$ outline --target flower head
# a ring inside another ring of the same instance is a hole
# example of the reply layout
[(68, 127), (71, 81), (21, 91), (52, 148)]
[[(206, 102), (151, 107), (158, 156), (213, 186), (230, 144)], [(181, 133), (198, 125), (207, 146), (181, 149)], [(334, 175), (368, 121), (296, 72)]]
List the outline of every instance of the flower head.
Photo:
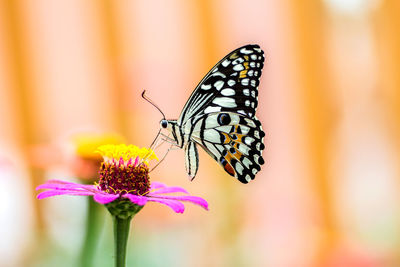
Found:
[[(190, 196), (186, 190), (180, 187), (169, 187), (164, 184), (157, 182), (150, 183), (149, 178), (149, 173), (148, 162), (153, 159), (158, 159), (151, 149), (144, 148), (140, 149), (132, 145), (106, 145), (98, 148), (98, 152), (103, 156), (103, 161), (100, 168), (100, 179), (98, 184), (92, 185), (86, 185), (56, 180), (51, 180), (44, 184), (37, 187), (36, 189), (48, 189), (37, 196), (40, 199), (58, 195), (72, 195), (93, 196), (94, 200), (99, 203), (108, 205), (110, 212), (115, 211), (115, 208), (119, 209), (128, 205), (127, 209), (137, 210), (137, 207), (131, 205), (143, 206), (148, 202), (157, 202), (168, 206), (178, 213), (183, 213), (184, 209), (183, 202), (187, 201), (202, 207), (208, 210), (208, 203), (202, 198), (195, 196)], [(118, 203), (117, 208), (114, 204)], [(178, 193), (179, 195), (173, 194)]]

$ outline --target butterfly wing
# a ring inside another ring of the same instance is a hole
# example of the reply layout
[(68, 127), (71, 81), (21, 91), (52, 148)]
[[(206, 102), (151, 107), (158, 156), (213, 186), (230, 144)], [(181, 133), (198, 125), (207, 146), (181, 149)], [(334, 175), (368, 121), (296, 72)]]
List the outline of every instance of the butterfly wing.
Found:
[(189, 119), (199, 115), (220, 111), (230, 111), (246, 115), (251, 118), (255, 116), (255, 111), (258, 104), (258, 89), (259, 81), (264, 63), (264, 54), (258, 45), (246, 45), (231, 52), (215, 65), (201, 81), (195, 89), (185, 105), (181, 114), (178, 120), (178, 125), (184, 125)]
[(264, 134), (261, 124), (256, 117), (250, 118), (244, 115), (232, 112), (218, 112), (203, 115), (195, 119), (191, 139), (203, 147), (224, 169), (229, 175), (236, 177), (241, 183), (247, 183), (255, 178), (256, 173), (261, 169), (261, 165), (265, 163), (262, 157), (262, 152), (265, 147), (263, 141)]

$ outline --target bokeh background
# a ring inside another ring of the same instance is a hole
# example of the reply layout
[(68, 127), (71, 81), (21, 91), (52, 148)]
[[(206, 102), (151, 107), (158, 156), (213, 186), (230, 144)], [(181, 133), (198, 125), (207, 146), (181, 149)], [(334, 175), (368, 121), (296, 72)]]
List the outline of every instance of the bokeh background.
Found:
[[(116, 133), (125, 137), (128, 143), (148, 147), (157, 131), (161, 114), (139, 96), (144, 88), (170, 119), (177, 118), (185, 102), (198, 82), (216, 62), (233, 49), (249, 43), (258, 43), (266, 53), (266, 61), (260, 86), (258, 115), (266, 132), (265, 166), (252, 183), (244, 186), (226, 174), (204, 151), (200, 151), (200, 169), (193, 183), (186, 178), (183, 151), (173, 151), (152, 174), (152, 179), (187, 188), (192, 194), (204, 197), (210, 203), (210, 212), (190, 205), (183, 215), (177, 215), (165, 207), (150, 203), (133, 220), (130, 239), (128, 266), (400, 266), (400, 142), (400, 2), (396, 0), (249, 0), (194, 1), (74, 0), (3, 0), (0, 4), (0, 266), (73, 266), (82, 242), (86, 204), (85, 197), (60, 197), (38, 201), (34, 187), (51, 178), (76, 181), (63, 156), (70, 135), (82, 132)], [(95, 266), (112, 266), (112, 227), (110, 218), (106, 213)]]

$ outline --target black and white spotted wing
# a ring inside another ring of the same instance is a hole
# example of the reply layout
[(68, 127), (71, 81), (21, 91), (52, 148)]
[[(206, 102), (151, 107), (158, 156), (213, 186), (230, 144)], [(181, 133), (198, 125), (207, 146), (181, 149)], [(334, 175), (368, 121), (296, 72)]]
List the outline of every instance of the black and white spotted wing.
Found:
[(209, 72), (200, 82), (193, 92), (183, 109), (178, 121), (178, 125), (184, 125), (186, 121), (194, 116), (219, 111), (231, 111), (253, 117), (258, 103), (258, 87), (260, 78), (264, 64), (264, 54), (258, 45), (247, 45), (233, 51), (226, 56), (212, 68)]
[(217, 112), (213, 113), (205, 114), (195, 122), (194, 129), (190, 138), (202, 147), (223, 167), (226, 172), (235, 177), (242, 183), (247, 183), (255, 178), (256, 173), (260, 170), (264, 161), (262, 157), (262, 150), (264, 149), (263, 138), (265, 134), (261, 128), (261, 124), (257, 118), (250, 118), (244, 115), (232, 112)]
[(258, 102), (258, 85), (264, 63), (264, 54), (258, 45), (246, 45), (231, 52), (215, 65), (201, 81), (196, 88), (185, 105), (178, 120), (161, 121), (161, 126), (168, 129), (172, 133), (178, 147), (185, 148), (186, 164), (186, 169), (189, 176), (194, 179), (198, 168), (198, 156), (196, 144), (204, 148), (224, 169), (228, 173), (244, 183), (251, 181), (259, 170), (264, 161), (261, 154), (264, 148), (263, 139), (265, 135), (262, 129), (261, 124), (255, 115)]

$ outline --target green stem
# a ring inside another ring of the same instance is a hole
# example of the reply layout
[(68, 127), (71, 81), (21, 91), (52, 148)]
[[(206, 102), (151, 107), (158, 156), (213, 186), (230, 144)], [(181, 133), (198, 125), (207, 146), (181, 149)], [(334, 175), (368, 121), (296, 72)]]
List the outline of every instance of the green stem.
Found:
[(118, 216), (113, 216), (114, 228), (114, 239), (115, 263), (115, 267), (125, 267), (126, 265), (126, 254), (128, 235), (129, 235), (130, 223), (133, 216), (128, 217), (126, 218), (122, 218)]
[(85, 237), (80, 257), (80, 267), (89, 267), (93, 265), (93, 260), (96, 252), (97, 246), (104, 220), (104, 216), (103, 209), (102, 205), (98, 204), (92, 198), (88, 198), (88, 207), (86, 223), (86, 228)]

